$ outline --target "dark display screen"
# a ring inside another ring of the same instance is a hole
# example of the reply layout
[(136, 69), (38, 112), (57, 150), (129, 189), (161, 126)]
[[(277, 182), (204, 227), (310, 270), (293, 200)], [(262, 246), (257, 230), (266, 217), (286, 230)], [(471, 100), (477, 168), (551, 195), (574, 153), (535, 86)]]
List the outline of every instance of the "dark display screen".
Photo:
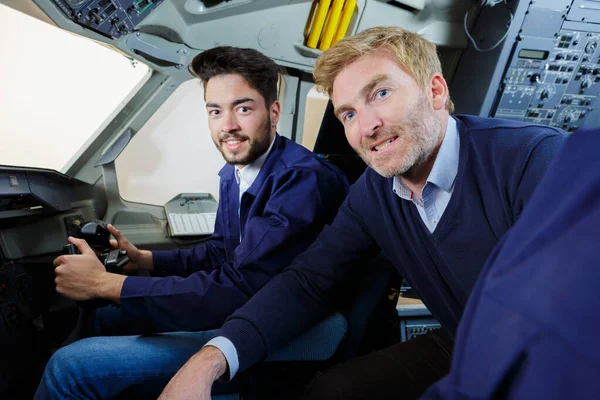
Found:
[(523, 58), (541, 60), (546, 60), (548, 57), (549, 53), (548, 51), (534, 50), (527, 49), (523, 49), (519, 51), (519, 58)]

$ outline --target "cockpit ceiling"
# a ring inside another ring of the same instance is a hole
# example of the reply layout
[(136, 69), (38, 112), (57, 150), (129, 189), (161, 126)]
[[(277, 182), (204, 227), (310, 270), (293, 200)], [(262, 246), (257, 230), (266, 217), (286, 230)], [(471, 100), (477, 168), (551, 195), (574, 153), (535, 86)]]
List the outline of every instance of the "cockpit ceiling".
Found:
[[(310, 0), (167, 0), (21, 0), (18, 9), (29, 13), (23, 5), (35, 3), (60, 27), (111, 45), (136, 58), (142, 58), (159, 68), (176, 66), (180, 69), (191, 60), (187, 57), (179, 57), (173, 54), (191, 53), (220, 45), (231, 45), (258, 49), (283, 65), (310, 71), (320, 51), (304, 47), (304, 34), (312, 3)], [(463, 30), (463, 18), (467, 10), (475, 4), (472, 0), (409, 0), (399, 1), (357, 0), (357, 7), (349, 26), (348, 35), (376, 25), (396, 25), (420, 33), (446, 51), (462, 51), (466, 46)], [(160, 58), (143, 49), (152, 47), (159, 48)], [(0, 0), (4, 3), (14, 7), (15, 0)], [(164, 56), (171, 61), (164, 63), (156, 62)], [(132, 40), (132, 35), (139, 35)]]

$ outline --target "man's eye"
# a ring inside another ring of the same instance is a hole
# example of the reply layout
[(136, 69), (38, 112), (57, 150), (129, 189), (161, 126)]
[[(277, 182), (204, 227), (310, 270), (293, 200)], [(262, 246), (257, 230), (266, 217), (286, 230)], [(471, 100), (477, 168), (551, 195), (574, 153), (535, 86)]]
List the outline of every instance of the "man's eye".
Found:
[(346, 112), (348, 113), (344, 113), (342, 117), (345, 122), (347, 122), (354, 118), (355, 114), (354, 112)]
[(218, 115), (219, 114), (219, 110), (209, 110), (209, 115), (214, 116)]
[(375, 97), (378, 99), (385, 98), (389, 94), (389, 90), (387, 89), (382, 89), (377, 92)]
[(251, 110), (247, 107), (240, 107), (239, 110), (241, 113), (246, 113), (250, 111)]

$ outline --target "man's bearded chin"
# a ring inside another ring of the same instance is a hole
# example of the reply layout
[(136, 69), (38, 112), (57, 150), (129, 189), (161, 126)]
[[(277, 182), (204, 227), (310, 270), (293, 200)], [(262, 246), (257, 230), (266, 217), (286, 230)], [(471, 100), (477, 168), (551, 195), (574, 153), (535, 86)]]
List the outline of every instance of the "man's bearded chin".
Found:
[[(270, 145), (270, 134), (271, 120), (269, 115), (266, 122), (261, 129), (263, 135), (256, 139), (252, 140), (248, 136), (236, 134), (227, 134), (220, 138), (219, 137), (220, 144), (216, 146), (227, 163), (234, 165), (249, 165), (267, 151)], [(249, 145), (248, 151), (244, 154), (230, 155), (226, 154), (222, 140), (232, 137), (245, 139)]]
[[(436, 147), (441, 128), (441, 122), (432, 114), (428, 115), (422, 112), (415, 112), (409, 122), (406, 130), (403, 129), (384, 131), (377, 137), (398, 137), (395, 140), (404, 142), (406, 150), (402, 153), (395, 155), (390, 155), (388, 159), (384, 160), (376, 165), (374, 161), (370, 159), (370, 155), (371, 143), (358, 153), (365, 163), (382, 176), (386, 178), (405, 176), (410, 175), (412, 170), (422, 164), (430, 158)], [(397, 146), (402, 143), (396, 143)]]
[[(434, 147), (424, 148), (420, 147), (413, 147), (410, 152), (406, 153), (400, 162), (395, 162), (395, 160), (391, 160), (385, 165), (370, 165), (377, 173), (385, 178), (399, 177), (407, 175), (411, 175), (411, 171), (425, 162), (431, 155), (433, 153)], [(369, 164), (365, 159), (365, 163)]]

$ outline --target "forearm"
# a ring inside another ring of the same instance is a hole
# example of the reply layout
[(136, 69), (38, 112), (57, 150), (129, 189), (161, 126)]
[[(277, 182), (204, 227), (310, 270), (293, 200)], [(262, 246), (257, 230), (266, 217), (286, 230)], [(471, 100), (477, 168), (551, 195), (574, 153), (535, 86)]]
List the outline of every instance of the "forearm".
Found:
[(210, 399), (210, 393), (213, 382), (225, 373), (227, 369), (226, 361), (222, 353), (216, 348), (211, 346), (207, 346), (190, 358), (171, 380), (164, 390), (159, 399), (186, 399), (190, 398), (199, 399)]
[(206, 376), (206, 380), (210, 385), (222, 376), (227, 372), (227, 362), (222, 352), (218, 348), (211, 346), (206, 346), (189, 359), (186, 365), (195, 366), (199, 377), (204, 374)]
[(152, 271), (154, 269), (153, 256), (151, 251), (147, 250), (140, 250), (139, 257), (139, 258), (136, 262), (140, 268), (145, 269)]
[(114, 274), (110, 273), (105, 273), (99, 280), (96, 289), (95, 297), (109, 300), (115, 303), (120, 303), (121, 293), (124, 281), (127, 277), (123, 275)]

